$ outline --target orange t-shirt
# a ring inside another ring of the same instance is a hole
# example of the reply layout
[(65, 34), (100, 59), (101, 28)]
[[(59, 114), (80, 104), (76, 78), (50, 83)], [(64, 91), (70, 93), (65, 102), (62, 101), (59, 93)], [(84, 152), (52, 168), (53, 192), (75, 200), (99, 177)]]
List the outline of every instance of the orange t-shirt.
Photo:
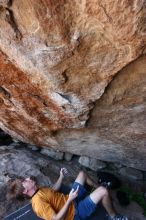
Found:
[[(51, 220), (54, 214), (57, 214), (64, 205), (68, 198), (68, 195), (65, 195), (61, 193), (57, 192), (52, 189), (44, 187), (43, 187), (38, 190), (38, 192), (32, 197), (31, 202), (32, 200), (32, 207), (37, 216), (38, 216), (43, 219), (47, 220)], [(74, 216), (74, 206), (73, 202), (71, 203), (66, 215), (65, 220), (73, 220)]]

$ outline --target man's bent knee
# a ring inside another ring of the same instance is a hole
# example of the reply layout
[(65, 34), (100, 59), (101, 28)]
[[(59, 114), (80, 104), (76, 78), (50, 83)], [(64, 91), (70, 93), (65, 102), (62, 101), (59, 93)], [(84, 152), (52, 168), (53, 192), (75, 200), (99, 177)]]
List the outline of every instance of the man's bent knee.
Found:
[(108, 192), (106, 188), (102, 186), (99, 187), (94, 191), (90, 194), (90, 197), (92, 201), (96, 204), (106, 196), (108, 195)]
[(97, 193), (99, 193), (103, 196), (108, 195), (109, 194), (107, 189), (105, 187), (101, 186), (97, 188)]

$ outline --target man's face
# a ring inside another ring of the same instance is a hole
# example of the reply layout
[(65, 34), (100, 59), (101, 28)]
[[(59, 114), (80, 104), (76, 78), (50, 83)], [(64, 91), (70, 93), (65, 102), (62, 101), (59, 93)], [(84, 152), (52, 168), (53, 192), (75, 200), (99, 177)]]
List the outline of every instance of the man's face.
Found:
[(36, 182), (29, 177), (27, 178), (22, 181), (22, 185), (24, 189), (24, 194), (26, 194), (31, 190), (35, 189), (36, 185)]

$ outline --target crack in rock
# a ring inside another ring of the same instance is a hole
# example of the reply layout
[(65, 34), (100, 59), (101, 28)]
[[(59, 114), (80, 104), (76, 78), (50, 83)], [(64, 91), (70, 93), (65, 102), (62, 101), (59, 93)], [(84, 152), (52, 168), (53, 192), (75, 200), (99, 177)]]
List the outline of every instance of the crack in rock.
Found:
[(22, 39), (22, 35), (17, 26), (14, 16), (13, 11), (8, 8), (6, 8), (6, 21), (10, 24), (16, 35), (16, 37), (19, 41), (20, 40)]
[(71, 98), (69, 95), (65, 95), (58, 92), (56, 93), (62, 97), (62, 98), (66, 100), (71, 104), (72, 103)]
[(11, 98), (11, 94), (4, 88), (1, 86), (0, 87), (0, 93), (2, 93), (6, 98), (10, 99)]

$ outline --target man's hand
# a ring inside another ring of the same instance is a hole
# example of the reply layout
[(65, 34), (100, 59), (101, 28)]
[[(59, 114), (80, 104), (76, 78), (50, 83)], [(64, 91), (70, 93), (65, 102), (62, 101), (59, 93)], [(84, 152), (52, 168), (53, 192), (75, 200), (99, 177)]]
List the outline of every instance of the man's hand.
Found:
[(72, 201), (78, 196), (79, 186), (77, 186), (76, 190), (73, 189), (70, 191), (68, 200), (71, 201)]
[(60, 173), (60, 177), (62, 178), (66, 177), (64, 176), (68, 174), (68, 172), (66, 168), (61, 168)]
[(65, 218), (70, 205), (72, 202), (78, 195), (79, 186), (75, 189), (77, 190), (72, 189), (69, 194), (69, 196), (63, 207), (62, 207), (58, 213), (53, 216), (52, 220), (63, 220), (67, 218)]
[(54, 189), (54, 191), (58, 191), (60, 188), (65, 175), (67, 175), (68, 172), (66, 168), (61, 168), (60, 173), (60, 175), (58, 179), (54, 185), (53, 184), (52, 189)]

